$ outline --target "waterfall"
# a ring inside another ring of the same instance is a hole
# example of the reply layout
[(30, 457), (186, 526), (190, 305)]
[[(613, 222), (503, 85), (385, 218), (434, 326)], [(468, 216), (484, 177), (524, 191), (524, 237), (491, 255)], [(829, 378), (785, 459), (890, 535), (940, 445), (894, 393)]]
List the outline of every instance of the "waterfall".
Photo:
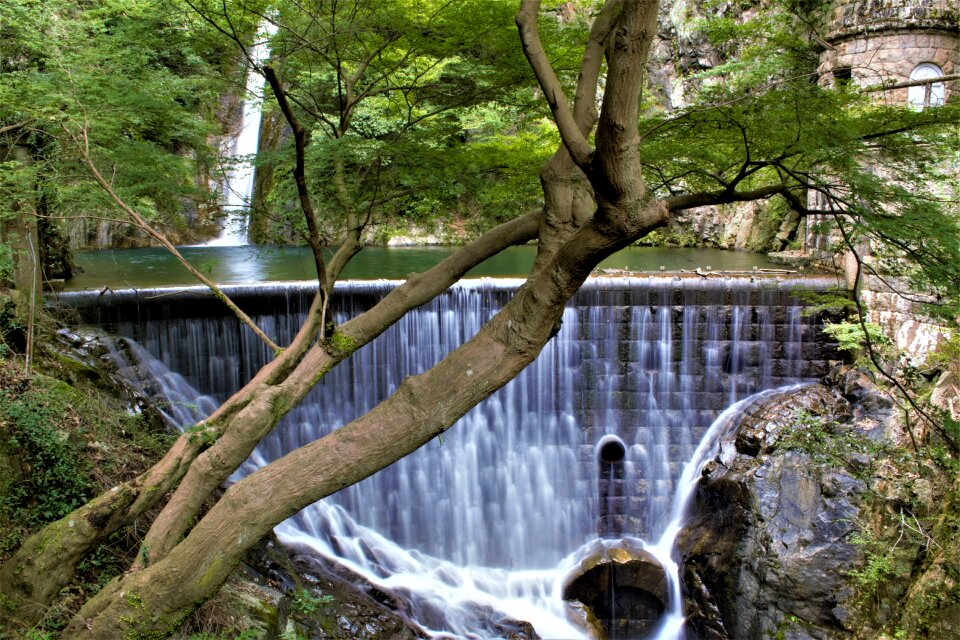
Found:
[[(582, 637), (567, 620), (560, 594), (562, 579), (578, 560), (578, 550), (603, 534), (659, 540), (677, 519), (675, 495), (689, 484), (679, 476), (722, 411), (747, 395), (825, 373), (816, 353), (816, 320), (800, 312), (803, 304), (794, 294), (796, 286), (823, 288), (827, 283), (817, 280), (647, 278), (591, 279), (564, 311), (562, 328), (534, 363), (509, 384), (473, 409), (443, 436), (374, 476), (302, 511), (276, 528), (281, 539), (310, 546), (381, 585), (409, 595), (411, 615), (430, 631), (472, 638), (497, 637), (490, 620), (502, 614), (531, 622), (543, 638)], [(506, 302), (517, 281), (465, 281), (405, 317), (335, 370), (261, 442), (234, 480), (366, 412), (395, 389), (405, 377), (424, 371), (472, 335)], [(117, 294), (115, 304), (94, 293), (72, 297), (83, 315), (159, 357), (202, 394), (222, 401), (268, 360), (268, 351), (229, 316), (215, 315), (189, 291), (178, 298), (142, 291)], [(227, 293), (243, 302), (264, 330), (288, 341), (309, 303), (307, 286), (238, 287)], [(334, 321), (341, 322), (373, 304), (394, 284), (373, 282), (339, 285), (333, 304)], [(614, 441), (621, 443), (614, 465), (598, 458), (598, 445)]]
[(253, 162), (259, 147), (259, 135), (262, 111), (263, 92), (265, 80), (257, 68), (269, 57), (269, 39), (276, 31), (276, 26), (269, 21), (264, 21), (258, 30), (255, 42), (249, 51), (249, 65), (246, 76), (240, 127), (221, 150), (221, 157), (233, 157), (222, 184), (222, 208), (225, 214), (219, 237), (205, 244), (209, 246), (235, 246), (248, 244), (247, 227), (250, 204), (253, 193), (255, 172)]

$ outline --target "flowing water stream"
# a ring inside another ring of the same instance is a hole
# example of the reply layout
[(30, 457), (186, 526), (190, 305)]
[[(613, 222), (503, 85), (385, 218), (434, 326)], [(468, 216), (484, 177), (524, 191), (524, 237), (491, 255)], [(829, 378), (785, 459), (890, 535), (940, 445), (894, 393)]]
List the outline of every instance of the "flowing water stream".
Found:
[[(803, 316), (795, 287), (823, 288), (827, 283), (813, 278), (791, 281), (738, 279), (602, 278), (589, 281), (566, 309), (561, 330), (535, 362), (516, 379), (467, 414), (445, 435), (372, 477), (302, 511), (276, 528), (282, 539), (307, 546), (342, 563), (376, 583), (408, 596), (412, 618), (438, 635), (471, 638), (497, 638), (497, 621), (504, 616), (530, 621), (543, 638), (584, 637), (567, 619), (561, 595), (563, 578), (575, 567), (587, 545), (599, 537), (634, 537), (658, 542), (645, 545), (670, 569), (673, 543), (699, 468), (749, 395), (818, 375), (815, 319)], [(406, 317), (325, 377), (317, 389), (270, 433), (236, 475), (236, 479), (364, 413), (397, 388), (404, 377), (424, 371), (477, 331), (507, 299), (517, 281), (466, 281)], [(237, 388), (268, 358), (265, 348), (243, 332), (229, 316), (214, 316), (196, 303), (139, 291), (112, 305), (101, 298), (82, 313), (114, 333), (135, 341), (134, 356), (152, 367), (147, 375), (156, 390), (169, 395), (171, 419), (186, 425)], [(255, 318), (267, 331), (288, 339), (306, 307), (307, 287), (276, 286), (253, 293)], [(390, 283), (352, 283), (339, 288), (334, 314), (339, 322), (372, 304), (390, 288)], [(683, 637), (679, 582), (674, 580), (660, 639)], [(604, 443), (621, 442), (621, 452), (602, 454)], [(604, 455), (617, 455), (616, 472)]]
[(221, 151), (221, 157), (231, 158), (231, 165), (228, 169), (221, 186), (223, 197), (222, 207), (226, 215), (222, 225), (220, 235), (205, 245), (222, 247), (246, 245), (248, 241), (247, 232), (248, 215), (254, 187), (254, 158), (258, 152), (263, 96), (265, 80), (257, 68), (269, 57), (269, 37), (276, 32), (276, 26), (269, 21), (264, 21), (256, 36), (256, 41), (249, 51), (249, 62), (239, 127), (235, 134), (228, 139)]

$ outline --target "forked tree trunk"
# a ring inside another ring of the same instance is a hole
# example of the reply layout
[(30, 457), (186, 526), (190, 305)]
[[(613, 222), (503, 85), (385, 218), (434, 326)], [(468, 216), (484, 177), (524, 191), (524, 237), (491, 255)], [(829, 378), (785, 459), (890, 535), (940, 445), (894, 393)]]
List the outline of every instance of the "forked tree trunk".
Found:
[[(645, 221), (630, 234), (611, 236), (588, 224), (561, 248), (552, 264), (535, 275), (479, 333), (429, 371), (406, 379), (391, 397), (360, 418), (321, 439), (296, 450), (232, 486), (200, 522), (162, 561), (112, 583), (87, 604), (65, 633), (65, 637), (109, 638), (173, 630), (223, 582), (253, 545), (277, 524), (310, 504), (372, 474), (413, 451), (445, 431), (467, 411), (513, 378), (534, 359), (557, 329), (566, 302), (599, 261), (647, 231), (665, 222), (664, 210), (654, 205), (636, 219)], [(301, 382), (291, 378), (291, 386)]]
[[(349, 356), (350, 351), (371, 341), (410, 310), (427, 302), (458, 280), (469, 269), (508, 246), (526, 242), (536, 237), (538, 217), (530, 215), (505, 223), (465, 246), (427, 272), (412, 277), (395, 289), (370, 310), (340, 326), (337, 346), (307, 343), (306, 353), (288, 362), (296, 349), (290, 349), (259, 372), (252, 381), (226, 402), (209, 418), (181, 435), (160, 461), (139, 477), (116, 486), (60, 520), (50, 524), (27, 539), (0, 568), (0, 626), (11, 628), (33, 625), (42, 618), (47, 606), (72, 579), (79, 562), (101, 542), (114, 532), (126, 527), (162, 501), (181, 481), (212, 440), (218, 451), (229, 449), (234, 452), (235, 469), (246, 457), (242, 448), (256, 446), (246, 438), (255, 425), (238, 425), (237, 416), (255, 397), (270, 392), (297, 368), (310, 373), (309, 378), (288, 392), (303, 395), (288, 398), (291, 406), (321, 379), (325, 373)], [(201, 486), (219, 486), (233, 470), (224, 475), (220, 467), (212, 474), (200, 474), (200, 485), (189, 487), (178, 495), (191, 504), (190, 488), (195, 489), (201, 499), (207, 495)], [(155, 530), (157, 538), (178, 541), (185, 531), (184, 518), (180, 517), (165, 525), (162, 521)], [(149, 545), (141, 556), (144, 561), (156, 560), (165, 555), (166, 541), (151, 552)], [(273, 415), (254, 416), (262, 431)], [(181, 515), (189, 515), (185, 522), (190, 523), (196, 514), (185, 507)]]
[[(508, 304), (470, 340), (425, 373), (406, 379), (392, 396), (363, 416), (336, 431), (281, 458), (232, 486), (202, 520), (160, 561), (114, 581), (86, 604), (67, 630), (64, 636), (104, 638), (171, 631), (216, 589), (240, 561), (246, 552), (278, 523), (316, 501), (373, 474), (440, 435), (471, 408), (512, 379), (535, 358), (557, 330), (565, 305), (599, 261), (667, 221), (667, 207), (648, 196), (640, 173), (635, 125), (641, 74), (655, 26), (656, 1), (619, 3), (606, 42), (609, 72), (596, 153), (584, 147), (584, 133), (571, 116), (566, 125), (558, 118), (566, 149), (590, 181), (599, 205), (594, 217), (571, 233), (558, 232), (549, 250), (551, 258), (542, 260)], [(301, 398), (317, 365), (312, 351), (270, 396), (287, 411), (289, 398)], [(565, 101), (559, 88), (538, 70), (542, 85), (555, 99)], [(524, 10), (535, 17), (538, 3), (524, 3)], [(575, 223), (572, 215), (557, 227), (570, 229)], [(523, 10), (518, 20), (522, 33), (525, 26)], [(261, 411), (276, 411), (274, 402)], [(530, 31), (524, 37), (525, 48), (530, 42)], [(530, 60), (535, 68), (545, 60)]]

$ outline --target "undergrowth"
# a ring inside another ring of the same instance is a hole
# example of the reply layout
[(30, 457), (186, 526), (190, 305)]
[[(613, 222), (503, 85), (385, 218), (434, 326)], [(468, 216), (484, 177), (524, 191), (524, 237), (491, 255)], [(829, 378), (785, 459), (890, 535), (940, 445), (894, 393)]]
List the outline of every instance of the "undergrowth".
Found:
[[(25, 538), (44, 525), (65, 516), (93, 496), (143, 472), (168, 449), (173, 437), (146, 414), (133, 411), (121, 394), (113, 394), (81, 376), (70, 375), (71, 383), (39, 371), (65, 375), (65, 358), (49, 335), (37, 351), (33, 371), (26, 371), (23, 359), (8, 349), (0, 359), (0, 562), (6, 560)], [(32, 629), (4, 630), (0, 637), (40, 639), (54, 635), (91, 595), (128, 566), (140, 543), (135, 534), (125, 533), (113, 534), (80, 563), (74, 582), (64, 589), (41, 623)]]

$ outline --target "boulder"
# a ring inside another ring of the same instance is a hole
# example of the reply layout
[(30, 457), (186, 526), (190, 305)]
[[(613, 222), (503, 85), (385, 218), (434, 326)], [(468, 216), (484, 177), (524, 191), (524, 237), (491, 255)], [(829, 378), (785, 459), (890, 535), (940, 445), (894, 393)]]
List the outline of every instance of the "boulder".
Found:
[(594, 637), (640, 637), (655, 627), (668, 602), (668, 586), (664, 568), (654, 556), (630, 540), (606, 540), (595, 542), (586, 549), (582, 560), (564, 581), (563, 598), (572, 604), (569, 610), (571, 618)]
[(678, 543), (683, 562), (688, 626), (694, 637), (708, 639), (778, 637), (822, 639), (849, 637), (848, 614), (842, 603), (850, 595), (848, 571), (859, 566), (861, 549), (852, 542), (865, 484), (846, 466), (825, 462), (813, 452), (778, 447), (784, 431), (793, 427), (801, 411), (833, 429), (854, 429), (845, 422), (854, 412), (838, 394), (819, 384), (777, 398), (758, 407), (722, 445), (722, 454), (707, 466), (696, 495), (690, 520)]

